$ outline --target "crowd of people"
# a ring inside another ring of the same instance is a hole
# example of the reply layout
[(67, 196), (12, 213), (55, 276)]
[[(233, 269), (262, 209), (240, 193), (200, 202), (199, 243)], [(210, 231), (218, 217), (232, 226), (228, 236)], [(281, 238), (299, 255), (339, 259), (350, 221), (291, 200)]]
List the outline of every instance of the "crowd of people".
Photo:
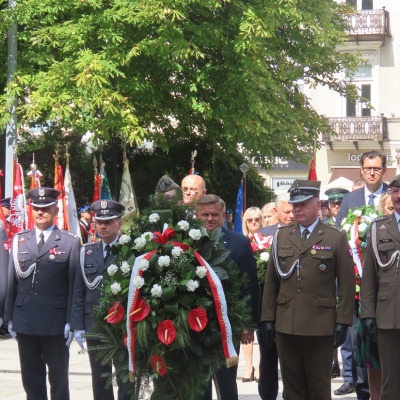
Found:
[[(340, 187), (325, 191), (326, 201), (320, 201), (320, 181), (296, 180), (287, 193), (279, 194), (273, 203), (246, 209), (242, 217), (242, 234), (233, 231), (232, 211), (219, 196), (207, 193), (206, 182), (200, 175), (192, 174), (183, 178), (180, 186), (167, 176), (162, 177), (156, 186), (156, 194), (171, 198), (178, 196), (187, 207), (187, 217), (200, 219), (209, 232), (217, 232), (242, 275), (247, 275), (247, 285), (242, 288), (242, 296), (247, 298), (254, 326), (245, 327), (240, 338), (246, 366), (243, 382), (257, 381), (260, 398), (264, 400), (276, 400), (278, 393), (278, 362), (281, 368), (284, 400), (331, 400), (331, 378), (343, 375), (343, 385), (335, 391), (335, 395), (345, 395), (355, 391), (359, 400), (393, 400), (398, 398), (400, 384), (395, 372), (400, 368), (400, 357), (397, 350), (400, 338), (399, 287), (398, 268), (400, 257), (400, 175), (396, 176), (387, 184), (382, 181), (386, 170), (386, 156), (376, 151), (362, 154), (360, 176), (351, 192)], [(97, 346), (99, 341), (85, 337), (93, 326), (93, 309), (100, 301), (102, 276), (113, 260), (112, 246), (118, 242), (121, 233), (123, 205), (111, 200), (100, 200), (79, 210), (83, 245), (75, 235), (58, 229), (53, 223), (57, 210), (57, 190), (45, 187), (31, 190), (28, 194), (32, 205), (35, 228), (15, 235), (9, 249), (3, 227), (0, 232), (3, 245), (0, 251), (0, 322), (7, 321), (9, 332), (18, 342), (22, 381), (28, 400), (47, 399), (46, 374), (47, 370), (52, 400), (69, 400), (68, 376), (69, 346), (74, 338), (82, 348), (87, 345), (89, 350)], [(370, 224), (361, 277), (356, 274), (347, 235), (341, 224), (350, 211), (363, 206), (375, 207), (382, 214)], [(106, 386), (106, 374), (111, 372), (112, 364), (99, 362), (94, 351), (89, 351), (94, 400), (114, 399), (113, 389)], [(220, 369), (213, 378), (220, 400), (238, 400), (237, 366)], [(268, 244), (270, 253), (264, 281), (259, 282), (254, 251)], [(259, 365), (253, 363), (255, 325), (260, 350)], [(97, 241), (90, 241), (90, 213), (94, 213)], [(118, 381), (118, 400), (130, 398), (123, 383)], [(211, 400), (211, 380), (203, 399)], [(343, 363), (340, 371), (337, 353), (339, 347)], [(356, 290), (356, 281), (361, 278), (361, 290)]]

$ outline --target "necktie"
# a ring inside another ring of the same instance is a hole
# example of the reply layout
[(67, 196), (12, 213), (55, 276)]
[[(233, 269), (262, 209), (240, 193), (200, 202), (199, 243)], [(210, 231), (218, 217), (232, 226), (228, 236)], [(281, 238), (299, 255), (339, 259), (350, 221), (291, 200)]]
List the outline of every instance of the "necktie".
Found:
[(304, 228), (302, 235), (301, 234), (302, 244), (304, 245), (307, 239), (307, 237), (310, 232), (307, 228), (305, 230)]
[(38, 248), (39, 252), (40, 252), (45, 242), (44, 241), (44, 235), (42, 231), (40, 235), (39, 234)]
[(368, 205), (373, 205), (373, 206), (375, 205), (374, 202), (375, 195), (374, 194), (370, 194), (369, 196), (369, 200)]
[(110, 255), (111, 251), (111, 247), (108, 243), (105, 247), (106, 254), (104, 258), (104, 262), (106, 262)]

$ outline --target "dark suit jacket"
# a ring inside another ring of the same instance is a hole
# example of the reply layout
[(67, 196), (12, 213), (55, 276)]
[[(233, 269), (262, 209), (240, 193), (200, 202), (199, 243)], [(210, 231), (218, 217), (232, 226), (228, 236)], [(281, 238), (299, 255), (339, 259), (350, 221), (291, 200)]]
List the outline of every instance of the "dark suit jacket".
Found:
[(9, 253), (8, 248), (8, 241), (7, 234), (4, 228), (0, 228), (0, 318), (4, 319), (5, 305), (6, 296), (7, 280), (7, 274)]
[[(79, 238), (71, 233), (59, 229), (55, 227), (39, 253), (36, 238), (35, 229), (17, 234), (13, 240), (8, 268), (8, 276), (6, 314), (7, 321), (13, 321), (13, 330), (18, 333), (33, 335), (55, 335), (64, 334), (65, 324), (70, 322), (73, 286), (76, 269), (79, 263), (79, 256), (80, 242)], [(28, 277), (22, 278), (17, 276), (14, 263), (13, 250), (16, 245), (18, 247), (17, 252), (18, 261), (22, 271), (27, 269), (35, 262), (37, 266)]]
[[(74, 295), (71, 320), (71, 328), (74, 329), (84, 330), (88, 332), (90, 331), (94, 322), (94, 318), (92, 312), (93, 307), (98, 305), (101, 297), (101, 284), (97, 287), (93, 289), (88, 289), (86, 286), (83, 278), (81, 266), (79, 265), (74, 284)], [(103, 247), (102, 241), (94, 243), (88, 243), (84, 245), (81, 251), (84, 252), (84, 272), (90, 283), (98, 276), (102, 276), (107, 268), (112, 264), (114, 257), (113, 253), (111, 253), (106, 263), (104, 262)]]
[(273, 225), (261, 228), (258, 232), (262, 234), (264, 236), (269, 236), (274, 234), (278, 228), (278, 224), (275, 224)]
[(248, 278), (248, 285), (242, 289), (243, 296), (250, 295), (250, 300), (249, 305), (252, 311), (252, 315), (254, 323), (258, 322), (259, 287), (257, 277), (256, 264), (251, 247), (250, 240), (244, 235), (222, 228), (223, 238), (225, 247), (230, 251), (228, 259), (231, 259), (236, 262), (240, 270), (241, 274), (247, 274)]
[[(365, 202), (365, 187), (356, 190), (345, 194), (338, 213), (335, 225), (340, 226), (343, 219), (346, 218), (349, 210), (366, 205)], [(382, 195), (388, 190), (388, 185), (384, 183), (383, 186), (383, 190)]]

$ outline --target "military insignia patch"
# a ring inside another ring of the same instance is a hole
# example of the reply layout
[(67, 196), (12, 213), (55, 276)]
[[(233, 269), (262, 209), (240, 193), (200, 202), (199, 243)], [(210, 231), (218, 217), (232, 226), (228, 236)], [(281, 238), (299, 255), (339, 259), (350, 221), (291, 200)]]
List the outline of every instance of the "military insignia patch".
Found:
[(45, 194), (45, 189), (41, 188), (39, 188), (38, 191), (39, 196), (44, 196)]
[(93, 251), (91, 250), (89, 250), (85, 253), (89, 256), (93, 254)]
[(107, 209), (107, 200), (102, 200), (101, 203), (101, 208), (103, 209)]
[(385, 225), (381, 225), (379, 228), (379, 230), (384, 231), (386, 229)]

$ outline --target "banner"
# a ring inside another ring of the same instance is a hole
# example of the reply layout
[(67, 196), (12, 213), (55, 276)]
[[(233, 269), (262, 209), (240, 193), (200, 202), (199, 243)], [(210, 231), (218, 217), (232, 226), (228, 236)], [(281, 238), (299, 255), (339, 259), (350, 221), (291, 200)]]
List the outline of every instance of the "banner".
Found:
[(9, 232), (8, 232), (10, 241), (14, 236), (15, 234), (25, 229), (26, 216), (25, 213), (25, 197), (23, 183), (23, 173), (21, 165), (15, 161), (14, 164), (14, 176), (13, 193), (11, 202)]
[(66, 222), (65, 226), (68, 231), (76, 235), (81, 239), (81, 233), (79, 224), (79, 220), (74, 193), (72, 185), (72, 181), (70, 173), (69, 164), (67, 164), (66, 167), (64, 179), (65, 208), (65, 216)]
[(55, 164), (55, 170), (54, 189), (58, 190), (61, 194), (57, 197), (58, 215), (55, 216), (54, 222), (59, 229), (65, 229), (64, 206), (64, 186), (63, 179), (62, 166), (58, 164), (57, 158)]
[[(30, 190), (41, 187), (40, 178), (41, 180), (42, 175), (40, 171), (36, 170), (30, 170), (27, 174), (31, 179)], [(33, 229), (35, 225), (33, 219), (31, 202), (30, 198), (27, 205), (26, 204), (27, 210), (27, 217), (26, 228), (29, 229)]]
[(107, 174), (105, 170), (105, 163), (103, 162), (102, 161), (100, 169), (101, 181), (101, 186), (100, 199), (112, 200), (112, 198), (109, 184)]
[[(5, 217), (2, 210), (2, 207), (0, 207), (0, 227), (4, 227), (4, 228), (7, 232), (7, 229)], [(2, 192), (2, 182), (0, 182), (0, 199), (3, 199)], [(2, 177), (4, 176), (2, 170), (0, 170), (0, 177)]]
[(133, 213), (137, 216), (139, 212), (136, 196), (133, 188), (130, 174), (129, 169), (129, 160), (125, 158), (124, 163), (123, 172), (120, 193), (119, 198), (119, 202), (126, 207), (122, 217), (124, 218), (127, 217)]
[(314, 152), (313, 157), (310, 162), (308, 177), (308, 180), (317, 181), (316, 166), (316, 161), (315, 163), (316, 158), (316, 154)]
[(237, 196), (236, 205), (235, 217), (234, 224), (234, 231), (242, 234), (242, 222), (243, 202), (243, 184), (241, 181), (239, 188)]

